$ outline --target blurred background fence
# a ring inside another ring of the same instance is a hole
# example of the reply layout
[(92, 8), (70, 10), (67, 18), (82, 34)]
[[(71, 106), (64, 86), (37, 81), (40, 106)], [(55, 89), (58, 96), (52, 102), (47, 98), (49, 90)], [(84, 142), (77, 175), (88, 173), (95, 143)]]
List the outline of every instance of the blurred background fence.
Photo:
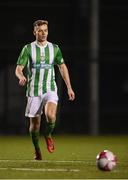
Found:
[(59, 89), (58, 93), (60, 98), (57, 116), (57, 124), (55, 132), (58, 133), (66, 133), (89, 134), (95, 135), (100, 134), (128, 134), (128, 44), (127, 46), (128, 38), (128, 1), (124, 0), (56, 0), (30, 1), (23, 0), (19, 2), (15, 0), (9, 1), (5, 1), (1, 0), (0, 7), (0, 64), (0, 134), (24, 134), (28, 133), (28, 120), (24, 115), (26, 103), (25, 88), (19, 87), (17, 78), (15, 76), (15, 69), (17, 59), (22, 47), (27, 43), (34, 41), (33, 30), (32, 23), (38, 19), (47, 19), (49, 22), (49, 35), (48, 40), (57, 44), (58, 44), (61, 49), (66, 63), (69, 69), (72, 85), (76, 94), (76, 100), (73, 102), (69, 102), (64, 82), (61, 79), (58, 69), (56, 69), (56, 78)]

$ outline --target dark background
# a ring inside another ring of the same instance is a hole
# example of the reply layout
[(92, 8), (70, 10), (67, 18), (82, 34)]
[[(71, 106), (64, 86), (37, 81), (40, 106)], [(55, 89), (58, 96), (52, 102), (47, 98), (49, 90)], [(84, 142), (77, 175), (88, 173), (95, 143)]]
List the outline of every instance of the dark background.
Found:
[[(128, 0), (99, 0), (98, 5), (98, 20), (97, 29), (98, 39), (97, 41), (98, 45), (96, 58), (92, 59), (90, 54), (95, 52), (91, 45), (92, 31), (96, 29), (92, 29), (92, 6), (95, 1), (89, 0), (45, 0), (41, 1), (27, 0), (18, 1), (14, 0), (6, 1), (1, 0), (0, 3), (0, 134), (24, 134), (28, 133), (28, 120), (24, 115), (26, 103), (25, 92), (25, 87), (23, 88), (18, 85), (18, 80), (15, 76), (15, 70), (17, 59), (22, 47), (27, 43), (35, 40), (33, 34), (33, 22), (38, 19), (45, 19), (49, 21), (49, 35), (48, 40), (57, 44), (58, 44), (62, 51), (66, 63), (69, 69), (72, 85), (76, 95), (76, 100), (73, 102), (69, 102), (64, 82), (63, 82), (57, 69), (56, 70), (57, 75), (56, 78), (59, 89), (59, 95), (60, 99), (57, 116), (57, 125), (55, 131), (56, 133), (97, 134), (128, 134), (128, 50), (127, 46), (128, 38), (127, 34), (128, 30)], [(89, 92), (95, 92), (95, 88), (91, 90), (90, 83), (90, 68), (92, 64), (98, 66), (97, 75), (97, 100), (94, 104), (90, 101), (92, 94)], [(97, 110), (97, 115), (95, 115), (93, 110)], [(97, 126), (93, 127), (93, 122)], [(93, 131), (94, 127), (96, 131)]]

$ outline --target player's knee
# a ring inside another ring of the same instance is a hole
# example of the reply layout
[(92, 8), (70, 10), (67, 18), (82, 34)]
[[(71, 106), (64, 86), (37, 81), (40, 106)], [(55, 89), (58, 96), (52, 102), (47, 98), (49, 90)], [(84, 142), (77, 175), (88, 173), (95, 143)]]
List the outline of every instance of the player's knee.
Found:
[(31, 118), (30, 123), (30, 129), (36, 131), (40, 129), (40, 123), (39, 119), (35, 118)]
[(53, 122), (54, 121), (56, 120), (56, 114), (53, 112), (48, 112), (46, 116), (47, 116), (48, 120)]
[(40, 127), (40, 124), (31, 124), (29, 129), (31, 130), (29, 131), (39, 131)]
[(40, 128), (40, 123), (36, 123), (38, 124), (34, 124), (34, 128), (35, 130), (39, 130)]

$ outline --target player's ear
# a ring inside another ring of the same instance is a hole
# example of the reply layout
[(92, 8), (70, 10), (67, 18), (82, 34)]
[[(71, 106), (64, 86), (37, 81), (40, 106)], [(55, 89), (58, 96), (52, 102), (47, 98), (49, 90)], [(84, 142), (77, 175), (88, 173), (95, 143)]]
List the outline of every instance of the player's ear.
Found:
[(34, 37), (36, 35), (35, 31), (33, 31)]

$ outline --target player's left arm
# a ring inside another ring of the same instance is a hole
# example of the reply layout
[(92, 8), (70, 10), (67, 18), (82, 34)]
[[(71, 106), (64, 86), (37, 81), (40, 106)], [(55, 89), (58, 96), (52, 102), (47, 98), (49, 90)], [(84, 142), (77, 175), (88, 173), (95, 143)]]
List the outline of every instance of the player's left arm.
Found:
[(68, 94), (69, 98), (69, 100), (73, 101), (75, 98), (75, 94), (72, 88), (69, 75), (68, 69), (65, 63), (63, 63), (59, 65), (58, 64), (59, 70), (64, 81), (67, 87)]

